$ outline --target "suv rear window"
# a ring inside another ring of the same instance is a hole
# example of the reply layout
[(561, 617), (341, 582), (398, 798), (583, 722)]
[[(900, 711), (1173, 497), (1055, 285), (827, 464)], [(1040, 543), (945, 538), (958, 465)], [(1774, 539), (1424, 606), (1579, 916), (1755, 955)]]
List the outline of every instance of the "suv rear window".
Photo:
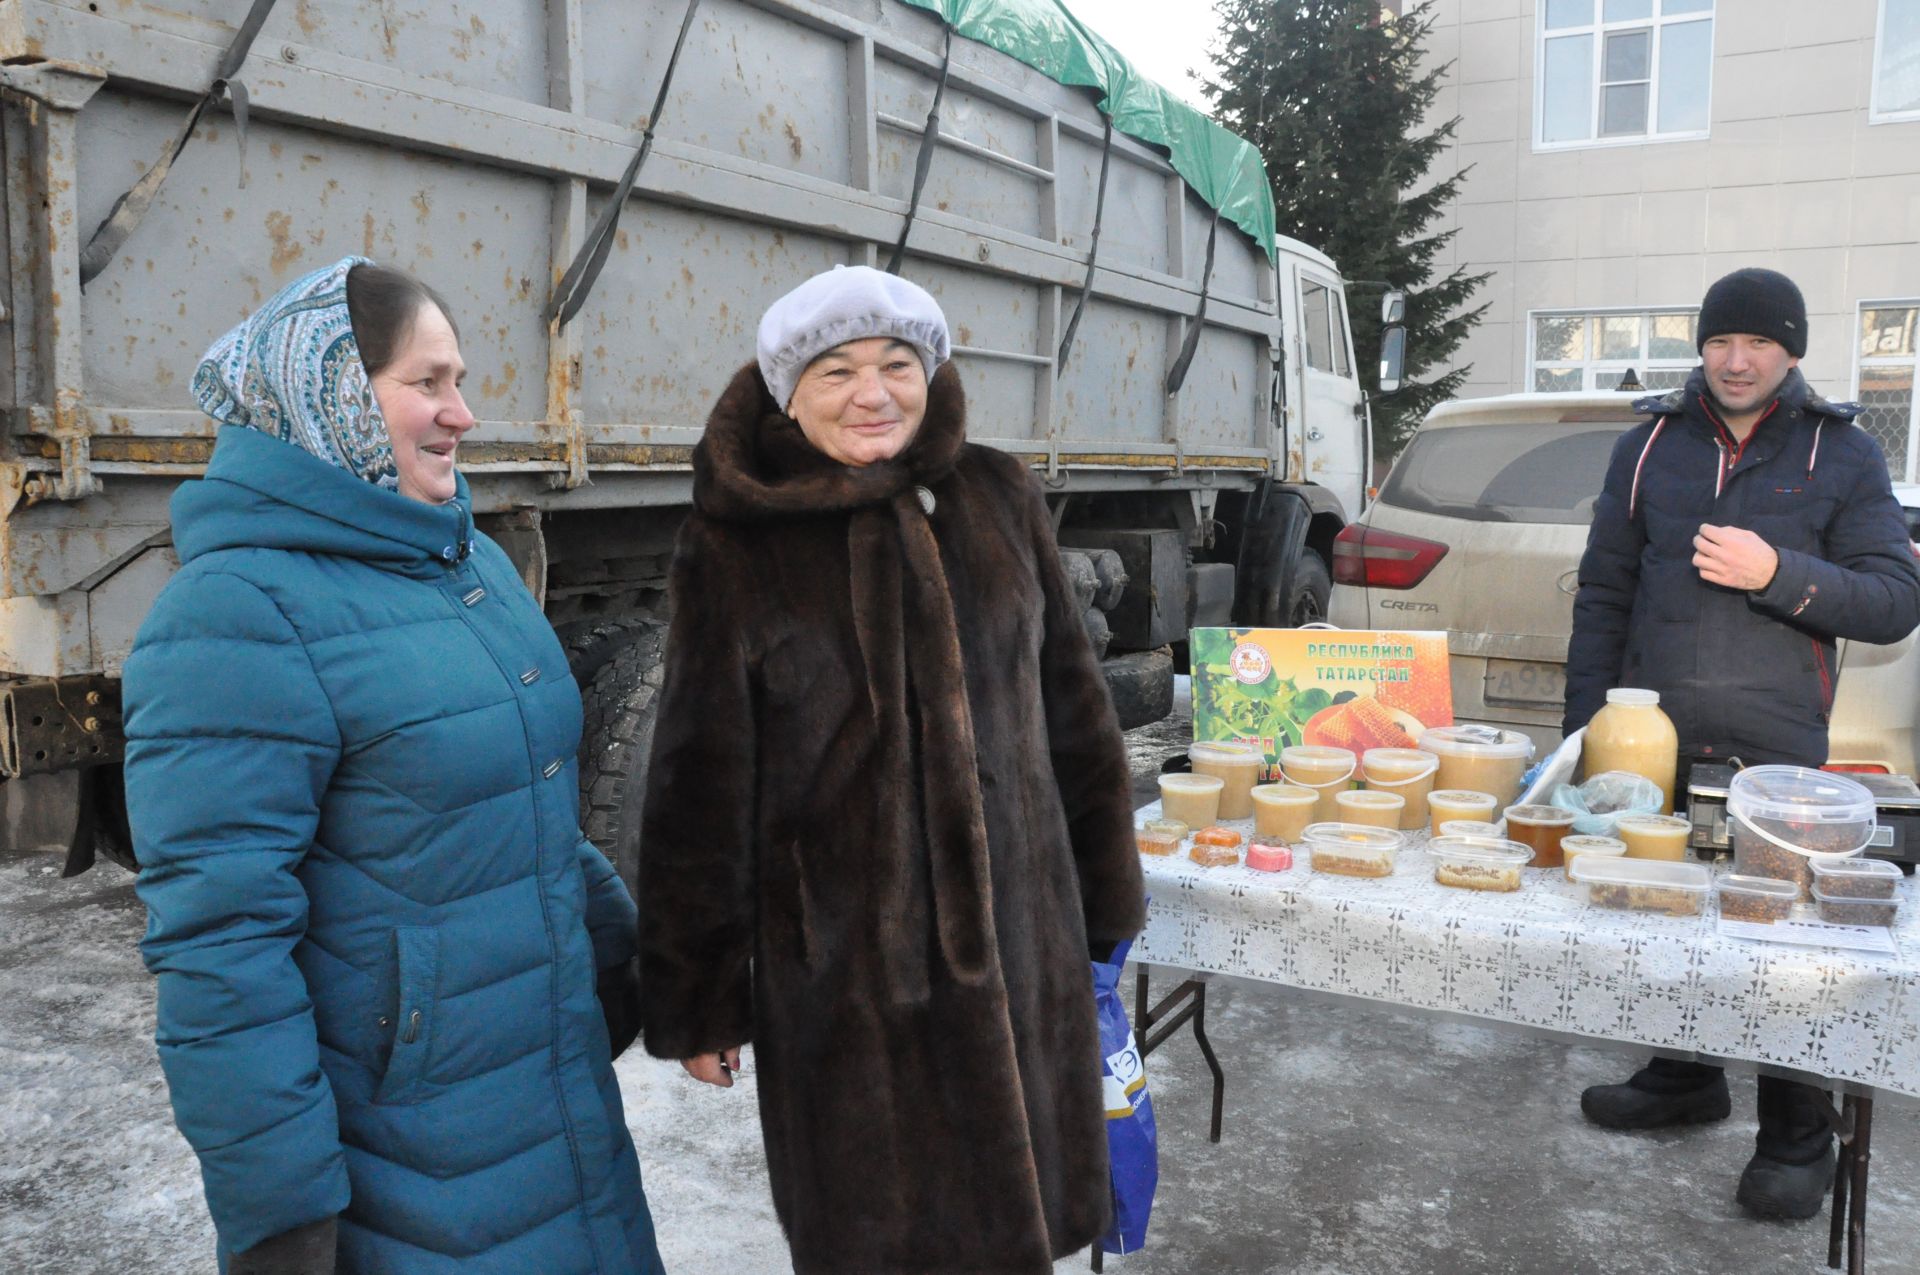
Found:
[(1413, 511), (1479, 521), (1589, 525), (1615, 442), (1633, 424), (1543, 422), (1448, 427), (1421, 431), (1396, 462), (1379, 497), (1383, 503)]

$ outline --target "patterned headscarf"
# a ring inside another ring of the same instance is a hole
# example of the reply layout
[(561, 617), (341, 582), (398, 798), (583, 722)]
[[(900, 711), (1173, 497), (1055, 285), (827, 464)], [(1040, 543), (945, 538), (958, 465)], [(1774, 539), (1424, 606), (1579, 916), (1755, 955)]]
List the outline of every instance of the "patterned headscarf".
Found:
[(218, 422), (251, 428), (279, 438), (386, 490), (397, 490), (398, 479), (389, 436), (353, 332), (346, 297), (346, 275), (355, 265), (372, 264), (367, 258), (352, 256), (290, 282), (253, 314), (214, 343), (195, 372), (192, 390), (201, 407)]

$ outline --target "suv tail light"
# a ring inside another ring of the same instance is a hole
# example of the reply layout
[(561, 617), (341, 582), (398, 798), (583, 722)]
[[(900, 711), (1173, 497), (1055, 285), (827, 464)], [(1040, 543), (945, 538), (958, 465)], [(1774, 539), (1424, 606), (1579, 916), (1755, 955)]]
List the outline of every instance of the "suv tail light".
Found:
[(1384, 589), (1410, 589), (1421, 583), (1450, 550), (1448, 545), (1426, 539), (1368, 528), (1360, 524), (1350, 524), (1339, 533), (1333, 545), (1333, 581), (1337, 583)]

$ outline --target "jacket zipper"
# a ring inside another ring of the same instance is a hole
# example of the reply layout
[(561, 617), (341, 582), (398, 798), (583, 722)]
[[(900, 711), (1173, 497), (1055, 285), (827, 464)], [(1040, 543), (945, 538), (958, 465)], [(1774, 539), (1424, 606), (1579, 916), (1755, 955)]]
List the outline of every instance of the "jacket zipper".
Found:
[(1823, 648), (1817, 639), (1809, 639), (1813, 647), (1817, 673), (1820, 679), (1823, 717), (1830, 715), (1834, 696), (1832, 680), (1828, 671)]

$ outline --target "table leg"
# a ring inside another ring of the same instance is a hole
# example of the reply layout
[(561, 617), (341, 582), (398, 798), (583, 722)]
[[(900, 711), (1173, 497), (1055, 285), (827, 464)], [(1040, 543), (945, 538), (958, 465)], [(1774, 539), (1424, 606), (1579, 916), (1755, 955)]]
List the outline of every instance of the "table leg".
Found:
[(1103, 1271), (1103, 1251), (1098, 1240), (1096, 1240), (1091, 1251), (1091, 1270), (1097, 1274)]
[(1206, 981), (1189, 978), (1154, 1006), (1148, 1007), (1149, 979), (1145, 965), (1137, 968), (1135, 1032), (1142, 1061), (1191, 1019), (1194, 1025), (1194, 1036), (1213, 1077), (1210, 1141), (1217, 1143), (1221, 1140), (1224, 1097), (1224, 1072), (1205, 1032)]
[[(1853, 1152), (1852, 1138), (1843, 1131), (1840, 1135), (1838, 1161), (1832, 1191), (1828, 1260), (1829, 1268), (1839, 1270), (1843, 1264), (1843, 1246), (1847, 1231), (1848, 1198)], [(1843, 1102), (1852, 1102), (1850, 1097)]]
[(1853, 1110), (1852, 1196), (1848, 1224), (1848, 1275), (1865, 1275), (1866, 1213), (1871, 1153), (1870, 1145), (1873, 1102), (1869, 1097), (1850, 1096), (1848, 1101)]

